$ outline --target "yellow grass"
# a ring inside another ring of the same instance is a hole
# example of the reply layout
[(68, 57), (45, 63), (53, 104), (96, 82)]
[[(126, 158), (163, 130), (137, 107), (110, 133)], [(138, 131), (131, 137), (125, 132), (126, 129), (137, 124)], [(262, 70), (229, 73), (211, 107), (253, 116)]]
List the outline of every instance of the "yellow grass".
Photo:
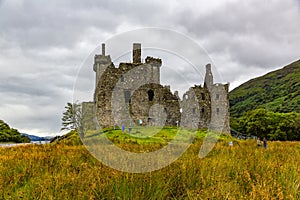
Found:
[[(197, 157), (202, 142), (197, 140), (181, 158), (169, 166), (154, 172), (142, 174), (133, 174), (116, 171), (104, 165), (91, 156), (84, 146), (69, 146), (61, 144), (51, 145), (31, 145), (8, 148), (0, 148), (0, 199), (102, 199), (300, 199), (300, 142), (269, 142), (268, 149), (258, 148), (254, 141), (239, 142), (235, 141), (233, 147), (228, 147), (228, 142), (220, 141), (204, 160)], [(133, 149), (138, 144), (132, 144)]]

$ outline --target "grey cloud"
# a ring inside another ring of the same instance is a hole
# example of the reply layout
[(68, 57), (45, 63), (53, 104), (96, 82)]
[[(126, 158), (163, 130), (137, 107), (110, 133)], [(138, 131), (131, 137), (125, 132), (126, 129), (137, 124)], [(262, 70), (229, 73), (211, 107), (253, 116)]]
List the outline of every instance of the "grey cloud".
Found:
[[(42, 105), (38, 105), (34, 103), (35, 99), (31, 99), (31, 104), (25, 104), (21, 101), (16, 101), (10, 100), (10, 103), (2, 104), (0, 106), (1, 113), (0, 114), (1, 119), (3, 119), (13, 127), (19, 129), (22, 133), (25, 130), (34, 130), (35, 133), (42, 134), (54, 134), (59, 132), (60, 128), (61, 110), (64, 108), (54, 104)], [(18, 98), (26, 98), (21, 96)]]
[(9, 5), (9, 1), (5, 2), (1, 9), (0, 27), (2, 27), (0, 32), (2, 36), (8, 40), (17, 40), (18, 44), (23, 48), (48, 48), (52, 46), (73, 47), (76, 43), (82, 39), (82, 35), (92, 27), (99, 27), (107, 31), (113, 31), (121, 21), (119, 17), (115, 15), (108, 10), (101, 8), (88, 8), (86, 3), (83, 8), (75, 6), (77, 5), (71, 1), (63, 2), (51, 1), (46, 3), (42, 1), (33, 1), (30, 0), (26, 1), (20, 1), (17, 6), (13, 5)]
[(46, 73), (41, 73), (26, 75), (13, 76), (1, 79), (0, 84), (0, 93), (1, 97), (0, 112), (2, 119), (7, 120), (12, 126), (21, 130), (29, 130), (34, 128), (39, 133), (55, 133), (59, 132), (60, 126), (61, 113), (62, 113), (65, 103), (72, 100), (72, 94), (73, 78), (54, 72), (50, 72)]
[[(215, 67), (215, 79), (231, 82), (236, 86), (249, 78), (262, 74), (267, 71), (299, 59), (300, 30), (298, 24), (300, 20), (300, 5), (298, 0), (244, 1), (192, 1), (185, 4), (170, 0), (162, 1), (158, 0), (148, 1), (91, 1), (70, 0), (62, 1), (37, 1), (33, 0), (7, 1), (0, 1), (0, 96), (0, 119), (9, 120), (16, 128), (37, 129), (41, 132), (57, 132), (60, 127), (60, 117), (66, 102), (72, 100), (74, 83), (81, 84), (74, 91), (91, 99), (90, 91), (94, 84), (94, 74), (92, 70), (93, 49), (103, 41), (114, 36), (115, 34), (132, 28), (153, 26), (158, 27), (165, 27), (184, 32), (206, 48)], [(181, 76), (188, 77), (188, 81), (198, 84), (203, 84), (203, 73), (204, 65), (210, 61), (205, 59), (196, 52), (188, 52), (188, 48), (175, 39), (169, 49), (187, 50), (188, 59), (196, 57), (193, 61), (198, 69), (198, 74), (182, 65), (167, 58), (163, 57), (162, 75), (168, 74), (162, 80), (164, 84), (171, 84), (171, 90), (187, 90), (177, 81)], [(109, 48), (116, 48), (123, 53), (127, 50), (131, 50), (131, 42), (140, 42), (138, 35), (135, 40), (110, 45), (108, 41), (107, 51), (111, 52), (113, 60), (117, 58), (119, 52)], [(147, 46), (147, 39), (164, 45), (169, 35), (161, 35), (155, 38), (145, 34), (142, 43)], [(76, 74), (82, 66), (86, 71), (76, 79)], [(148, 51), (146, 55), (159, 56), (159, 52)], [(217, 78), (219, 71), (221, 78)]]
[(84, 35), (88, 33), (92, 29), (99, 29), (106, 33), (111, 33), (115, 32), (117, 27), (124, 22), (146, 22), (150, 20), (159, 20), (154, 13), (164, 12), (162, 8), (158, 5), (149, 2), (133, 1), (72, 1), (52, 1), (46, 3), (42, 1), (27, 0), (18, 2), (16, 6), (13, 2), (6, 1), (1, 10), (0, 26), (2, 27), (0, 34), (7, 40), (16, 41), (23, 49), (38, 48), (48, 48), (52, 46), (57, 47), (67, 47), (72, 48), (78, 42), (84, 39)]
[(233, 75), (227, 76), (225, 71), (225, 75), (228, 81), (234, 81), (240, 74), (242, 69), (251, 69), (255, 71), (264, 68), (269, 70), (289, 63), (299, 58), (300, 30), (298, 24), (300, 20), (300, 11), (299, 2), (293, 0), (289, 0), (284, 2), (277, 0), (270, 1), (234, 1), (223, 5), (210, 12), (204, 14), (200, 13), (196, 14), (185, 10), (180, 11), (182, 15), (178, 15), (177, 21), (184, 27), (207, 48), (208, 52), (216, 57), (221, 56), (229, 58), (225, 64), (230, 63), (237, 67), (229, 72)]
[(7, 77), (3, 77), (0, 81), (0, 92), (14, 92), (21, 93), (34, 96), (46, 96), (61, 95), (56, 90), (61, 87), (64, 88), (71, 88), (73, 85), (74, 78), (58, 72), (53, 71), (51, 72), (37, 72), (33, 74), (21, 74)]

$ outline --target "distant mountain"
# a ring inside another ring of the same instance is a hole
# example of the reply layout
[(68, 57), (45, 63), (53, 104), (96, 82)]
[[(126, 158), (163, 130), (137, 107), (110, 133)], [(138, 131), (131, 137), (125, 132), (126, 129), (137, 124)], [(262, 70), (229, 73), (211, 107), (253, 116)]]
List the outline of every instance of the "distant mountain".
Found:
[(30, 138), (31, 141), (49, 141), (53, 139), (55, 137), (48, 136), (44, 137), (40, 137), (35, 135), (25, 134), (27, 133), (20, 133), (23, 135), (29, 138)]
[(20, 132), (16, 129), (12, 128), (6, 123), (2, 120), (0, 120), (0, 142), (10, 142), (21, 143), (25, 143), (30, 142), (30, 139), (26, 136), (20, 134)]
[(246, 111), (252, 110), (258, 108), (265, 108), (270, 111), (286, 113), (291, 112), (300, 112), (300, 60), (299, 60), (288, 65), (283, 68), (269, 73), (263, 76), (250, 80), (238, 87), (231, 91), (229, 96), (230, 102), (230, 108), (231, 116), (235, 117), (239, 117), (243, 115)]

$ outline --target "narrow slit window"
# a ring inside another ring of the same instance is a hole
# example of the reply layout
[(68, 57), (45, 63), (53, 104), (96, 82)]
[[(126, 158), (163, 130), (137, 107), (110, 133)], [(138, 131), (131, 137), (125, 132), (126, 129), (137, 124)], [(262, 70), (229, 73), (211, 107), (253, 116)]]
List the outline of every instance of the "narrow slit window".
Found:
[(126, 90), (125, 92), (124, 90), (125, 103), (130, 103), (131, 93), (130, 91)]
[(192, 110), (193, 115), (194, 114), (196, 113), (196, 109), (194, 107)]
[(205, 112), (205, 108), (202, 108), (201, 111), (203, 114)]

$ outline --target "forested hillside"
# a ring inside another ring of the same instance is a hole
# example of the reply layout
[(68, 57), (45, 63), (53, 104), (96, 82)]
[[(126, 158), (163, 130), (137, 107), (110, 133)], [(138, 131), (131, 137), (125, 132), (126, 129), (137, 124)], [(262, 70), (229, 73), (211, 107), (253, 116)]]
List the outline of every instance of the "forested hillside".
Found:
[(269, 73), (265, 75), (251, 80), (234, 89), (230, 94), (231, 128), (247, 135), (254, 135), (260, 137), (266, 137), (271, 140), (300, 140), (300, 60), (298, 60), (281, 69)]
[(251, 80), (247, 82), (236, 88), (230, 92), (230, 106), (231, 116), (236, 117), (242, 116), (245, 112), (259, 108), (264, 108), (270, 111), (282, 113), (296, 112), (300, 112), (300, 60), (298, 60), (281, 69), (271, 72), (265, 75)]
[(15, 142), (17, 143), (30, 142), (30, 139), (27, 137), (20, 134), (18, 130), (12, 128), (11, 129), (9, 125), (2, 120), (0, 120), (0, 142)]

